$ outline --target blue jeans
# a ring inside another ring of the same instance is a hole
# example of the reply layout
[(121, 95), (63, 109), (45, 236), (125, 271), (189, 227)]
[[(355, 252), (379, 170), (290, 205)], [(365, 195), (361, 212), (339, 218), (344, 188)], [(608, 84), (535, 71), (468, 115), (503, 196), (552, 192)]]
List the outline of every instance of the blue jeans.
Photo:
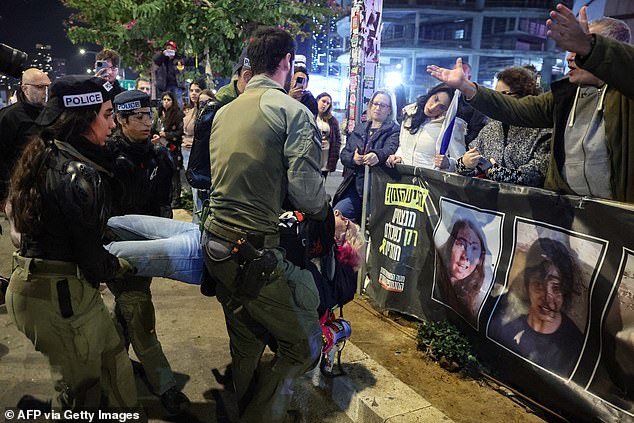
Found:
[(124, 258), (137, 268), (136, 276), (158, 277), (164, 277), (192, 284), (201, 284), (204, 264), (200, 242), (200, 231), (198, 226), (192, 223), (176, 221), (171, 219), (142, 215), (126, 215), (109, 218), (108, 225), (122, 241), (116, 241), (107, 245), (106, 249), (115, 256)]

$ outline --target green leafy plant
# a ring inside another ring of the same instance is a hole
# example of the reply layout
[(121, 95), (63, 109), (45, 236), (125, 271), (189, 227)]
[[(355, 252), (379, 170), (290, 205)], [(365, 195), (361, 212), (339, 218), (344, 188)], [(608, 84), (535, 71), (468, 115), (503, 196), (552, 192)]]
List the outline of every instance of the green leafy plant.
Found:
[(424, 352), (435, 361), (439, 361), (442, 366), (454, 371), (469, 366), (473, 366), (477, 364), (476, 357), (472, 354), (470, 344), (466, 337), (460, 333), (456, 327), (450, 323), (445, 321), (439, 322), (424, 321), (419, 325), (417, 339), (418, 349)]
[(181, 192), (181, 208), (188, 211), (193, 212), (193, 196), (191, 188), (187, 187), (189, 189), (183, 189)]
[(147, 71), (151, 65), (153, 53), (162, 50), (165, 41), (172, 40), (178, 44), (180, 54), (195, 58), (201, 62), (206, 60), (215, 74), (230, 76), (231, 66), (255, 29), (260, 25), (273, 26), (281, 25), (295, 36), (308, 37), (319, 21), (323, 22), (329, 17), (336, 15), (341, 9), (334, 0), (197, 0), (62, 0), (64, 5), (75, 11), (65, 23), (67, 36), (74, 43), (93, 43), (117, 50), (126, 66), (134, 68), (138, 71)]

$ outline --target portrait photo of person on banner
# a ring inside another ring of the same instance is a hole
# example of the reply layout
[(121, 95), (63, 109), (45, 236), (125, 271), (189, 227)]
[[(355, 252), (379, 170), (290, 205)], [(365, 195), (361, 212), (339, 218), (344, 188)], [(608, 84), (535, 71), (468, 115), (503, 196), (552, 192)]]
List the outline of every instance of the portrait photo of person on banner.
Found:
[(508, 287), (503, 288), (487, 328), (487, 336), (495, 342), (537, 366), (564, 378), (571, 377), (581, 354), (587, 327), (589, 290), (596, 276), (606, 244), (600, 240), (518, 218), (516, 222), (514, 252), (507, 276)]
[(436, 249), (435, 273), (432, 299), (449, 307), (477, 329), (479, 312), (494, 280), (495, 270), (501, 248), (501, 239), (502, 215), (495, 212), (479, 210), (441, 197), (440, 206), (441, 218), (434, 234), (434, 242)]
[(634, 417), (634, 251), (625, 249), (623, 254), (622, 267), (617, 274), (614, 287), (615, 292), (611, 303), (603, 320), (601, 356), (597, 368), (589, 387), (590, 392), (613, 404)]

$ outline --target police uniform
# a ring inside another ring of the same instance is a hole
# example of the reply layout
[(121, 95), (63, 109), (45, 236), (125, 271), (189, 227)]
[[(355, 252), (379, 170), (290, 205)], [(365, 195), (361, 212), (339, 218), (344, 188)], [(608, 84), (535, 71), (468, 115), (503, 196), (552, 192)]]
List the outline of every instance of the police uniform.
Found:
[[(14, 323), (49, 360), (57, 394), (52, 406), (66, 409), (81, 407), (132, 407), (137, 405), (137, 394), (132, 369), (124, 347), (103, 302), (98, 288), (100, 281), (121, 276), (132, 269), (129, 263), (110, 254), (104, 249), (101, 241), (110, 205), (108, 184), (102, 179), (100, 172), (108, 173), (99, 163), (99, 148), (82, 137), (75, 139), (47, 141), (47, 151), (37, 177), (41, 178), (38, 187), (42, 200), (39, 212), (41, 227), (21, 235), (21, 247), (13, 256), (13, 270), (7, 296), (7, 310)], [(36, 123), (42, 126), (50, 126), (64, 110), (80, 110), (110, 101), (109, 83), (99, 78), (69, 76), (60, 78), (51, 85), (52, 96)], [(107, 398), (107, 404), (101, 403), (102, 395)]]
[[(155, 147), (148, 138), (142, 141), (129, 139), (120, 127), (107, 143), (114, 155), (113, 178), (113, 215), (136, 214), (171, 217), (170, 197), (172, 173), (176, 170), (167, 148), (159, 145)], [(115, 304), (114, 317), (122, 336), (133, 348), (142, 365), (152, 389), (160, 396), (165, 407), (173, 414), (180, 412), (180, 403), (189, 401), (178, 389), (172, 370), (156, 335), (155, 324), (155, 311), (152, 301), (150, 285), (153, 278), (129, 276), (120, 283), (107, 283), (108, 287), (115, 296)], [(131, 90), (117, 95), (114, 100), (115, 110), (119, 117), (125, 117), (140, 108), (150, 108), (150, 97), (141, 91)]]
[[(321, 333), (316, 310), (319, 300), (316, 286), (310, 273), (285, 260), (283, 249), (279, 248), (278, 217), (286, 198), (298, 209), (322, 221), (327, 215), (327, 200), (319, 165), (321, 152), (319, 133), (311, 112), (289, 96), (275, 81), (264, 75), (256, 75), (248, 84), (245, 93), (218, 111), (212, 127), (210, 154), (212, 174), (212, 192), (210, 198), (210, 216), (206, 219), (203, 240), (207, 268), (217, 282), (217, 297), (224, 309), (231, 346), (233, 377), (241, 413), (241, 422), (274, 422), (283, 420), (290, 403), (290, 385), (294, 379), (316, 364), (321, 348)], [(255, 248), (268, 250), (275, 257), (276, 269), (266, 275), (267, 282), (259, 292), (243, 292), (242, 287), (252, 285), (253, 279), (231, 251), (238, 239), (244, 239)], [(272, 366), (264, 367), (255, 382), (254, 375), (268, 335), (274, 337), (279, 344)], [(307, 296), (299, 299), (293, 295), (299, 285)]]

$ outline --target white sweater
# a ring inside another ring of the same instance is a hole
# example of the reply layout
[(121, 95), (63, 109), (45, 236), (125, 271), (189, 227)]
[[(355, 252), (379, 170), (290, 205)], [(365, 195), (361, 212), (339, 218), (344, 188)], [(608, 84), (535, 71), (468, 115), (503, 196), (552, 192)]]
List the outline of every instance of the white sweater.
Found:
[[(445, 118), (444, 116), (426, 122), (420, 126), (416, 133), (412, 134), (405, 127), (409, 127), (411, 123), (411, 118), (416, 110), (416, 104), (412, 103), (403, 109), (405, 116), (401, 125), (399, 140), (399, 148), (395, 155), (401, 157), (404, 164), (417, 167), (434, 168), (434, 159), (440, 148), (442, 139), (441, 131)], [(448, 147), (447, 154), (450, 164), (449, 171), (455, 171), (456, 160), (465, 153), (465, 137), (467, 126), (466, 122), (460, 118), (456, 118), (452, 133), (452, 137)]]

